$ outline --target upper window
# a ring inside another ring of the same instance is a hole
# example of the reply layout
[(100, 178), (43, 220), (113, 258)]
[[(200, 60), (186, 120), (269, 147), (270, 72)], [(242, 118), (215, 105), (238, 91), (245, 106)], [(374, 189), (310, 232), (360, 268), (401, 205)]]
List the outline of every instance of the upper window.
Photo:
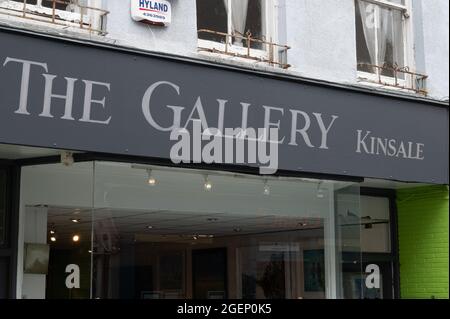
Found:
[(74, 27), (78, 29), (83, 29), (100, 34), (105, 34), (103, 26), (105, 21), (105, 17), (108, 12), (101, 9), (102, 5), (102, 0), (5, 0), (0, 2), (0, 15), (16, 16), (20, 19), (28, 19), (32, 21), (48, 22), (56, 26), (61, 26), (65, 28), (70, 27)]
[[(252, 38), (265, 39), (265, 17), (263, 17), (265, 1), (259, 0), (197, 0), (197, 20), (199, 32), (199, 39), (223, 43), (227, 41), (234, 46), (247, 46), (246, 42), (243, 38), (250, 34)], [(251, 48), (262, 49), (261, 43), (255, 42), (250, 43)], [(227, 38), (219, 34), (219, 32), (237, 36)], [(218, 32), (214, 33), (205, 32), (208, 30)]]
[[(364, 72), (389, 77), (394, 77), (394, 68), (402, 68), (406, 66), (405, 19), (409, 15), (405, 0), (356, 0), (356, 32), (357, 54), (358, 70)], [(401, 78), (405, 75), (398, 74)]]
[(207, 51), (226, 54), (240, 57), (253, 59), (257, 61), (267, 62), (287, 67), (287, 64), (282, 65), (279, 61), (284, 61), (287, 48), (287, 46), (276, 44), (275, 19), (275, 8), (272, 0), (197, 0), (197, 21), (199, 44), (200, 49)]

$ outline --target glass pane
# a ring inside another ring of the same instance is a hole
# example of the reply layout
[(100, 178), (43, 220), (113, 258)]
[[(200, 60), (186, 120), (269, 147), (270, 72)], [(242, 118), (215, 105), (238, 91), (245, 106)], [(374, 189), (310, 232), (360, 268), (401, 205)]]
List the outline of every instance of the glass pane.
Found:
[(376, 65), (375, 33), (374, 25), (375, 21), (375, 16), (374, 6), (364, 1), (357, 0), (355, 1), (356, 19), (356, 38), (357, 60), (357, 70), (364, 72), (375, 73), (376, 69), (370, 65)]
[(361, 232), (361, 249), (363, 253), (388, 253), (391, 251), (390, 230), (390, 222), (389, 199), (385, 197), (381, 197), (361, 196), (361, 219), (363, 226)]
[(24, 231), (23, 245), (21, 248), (24, 266), (24, 273), (18, 273), (22, 298), (29, 299), (42, 299), (46, 298), (67, 299), (85, 299), (91, 297), (91, 257), (92, 208), (93, 163), (77, 163), (68, 167), (58, 164), (23, 167), (21, 189), (24, 205), (23, 221)]
[(42, 6), (50, 8), (53, 8), (53, 5), (55, 5), (55, 9), (62, 10), (66, 10), (66, 9), (71, 2), (76, 3), (75, 1), (67, 0), (58, 0), (54, 1), (50, 0), (42, 0)]
[[(232, 30), (237, 34), (247, 38), (249, 34), (252, 38), (265, 40), (263, 32), (263, 13), (264, 13), (262, 1), (260, 0), (251, 0), (245, 1), (235, 0), (231, 2), (233, 7), (232, 14)], [(248, 40), (234, 37), (233, 42), (234, 45), (248, 47)], [(251, 42), (250, 47), (254, 49), (262, 49), (263, 45), (259, 42)]]
[[(379, 42), (379, 47), (380, 57), (383, 57), (383, 51), (384, 53), (384, 58), (379, 61), (387, 67), (404, 67), (404, 50), (403, 27), (402, 14), (399, 10), (385, 9), (380, 9), (380, 17)], [(394, 71), (384, 70), (383, 69), (382, 75), (394, 77)], [(403, 77), (402, 73), (397, 75), (398, 76)]]
[[(224, 33), (228, 33), (227, 20), (227, 11), (223, 0), (196, 0), (197, 12), (197, 29), (200, 30), (204, 29)], [(198, 36), (200, 40), (201, 39), (224, 43), (225, 43), (225, 36), (219, 35), (214, 34), (206, 32), (199, 32)]]
[[(27, 5), (28, 4), (35, 5), (37, 4), (37, 0), (26, 0)], [(24, 0), (11, 0), (17, 2), (24, 3)]]
[(405, 5), (405, 0), (386, 0), (389, 2), (401, 5)]
[[(262, 177), (241, 175), (235, 176), (220, 172), (208, 172), (207, 178), (202, 171), (155, 167), (139, 166), (121, 163), (96, 162), (93, 219), (93, 298), (140, 298), (189, 299), (196, 298), (283, 299), (324, 298), (337, 296), (337, 280), (342, 277), (337, 263), (341, 262), (341, 237), (344, 232), (352, 253), (359, 253), (360, 219), (354, 218), (356, 234), (345, 231), (337, 234), (335, 230), (335, 191), (343, 192), (343, 188), (339, 183), (297, 179), (265, 181)], [(347, 197), (353, 206), (352, 212), (359, 216), (358, 187)]]
[(0, 247), (5, 245), (6, 241), (6, 208), (7, 210), (6, 203), (6, 196), (7, 178), (6, 171), (0, 169)]
[(345, 184), (335, 192), (336, 202), (336, 230), (337, 232), (336, 239), (339, 243), (337, 246), (337, 259), (339, 270), (337, 274), (337, 295), (339, 298), (352, 299), (359, 299), (364, 298), (365, 284), (362, 266), (361, 243), (361, 234), (362, 224), (360, 208), (360, 191), (359, 186), (355, 185), (347, 186)]
[(22, 184), (24, 237), (21, 255), (25, 266), (24, 273), (18, 273), (22, 298), (57, 298), (186, 299), (201, 298), (278, 299), (357, 298), (364, 294), (362, 286), (355, 286), (363, 276), (361, 269), (360, 231), (363, 226), (359, 209), (359, 188), (357, 184), (294, 178), (275, 178), (181, 169), (154, 166), (150, 167), (122, 163), (97, 162), (93, 163), (77, 163), (68, 167), (56, 164), (22, 168)]

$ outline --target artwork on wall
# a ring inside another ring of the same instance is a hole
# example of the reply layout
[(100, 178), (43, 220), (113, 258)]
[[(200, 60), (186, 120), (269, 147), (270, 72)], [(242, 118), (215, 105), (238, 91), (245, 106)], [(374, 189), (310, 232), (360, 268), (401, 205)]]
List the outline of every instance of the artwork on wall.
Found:
[(24, 268), (24, 273), (31, 274), (48, 274), (48, 267), (50, 247), (46, 244), (26, 243), (25, 245)]
[(325, 269), (324, 254), (324, 250), (306, 250), (303, 252), (304, 272), (304, 288), (305, 292), (321, 292), (325, 291)]

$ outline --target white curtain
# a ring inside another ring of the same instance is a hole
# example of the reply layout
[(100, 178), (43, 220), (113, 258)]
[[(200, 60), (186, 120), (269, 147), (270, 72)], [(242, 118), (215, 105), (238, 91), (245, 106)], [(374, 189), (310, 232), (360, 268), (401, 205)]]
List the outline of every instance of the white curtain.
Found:
[(386, 60), (386, 49), (389, 44), (393, 48), (393, 41), (392, 22), (393, 20), (392, 11), (384, 8), (379, 8), (379, 25), (377, 29), (378, 37), (378, 55), (377, 57), (378, 63), (381, 67), (385, 62), (391, 65), (394, 61), (390, 59)]
[(376, 22), (377, 20), (376, 15), (377, 13), (376, 6), (370, 3), (363, 1), (358, 1), (359, 7), (362, 23), (364, 35), (367, 47), (369, 52), (370, 58), (370, 64), (376, 64), (377, 60), (376, 37)]
[[(233, 32), (237, 32), (245, 36), (245, 30), (248, 8), (248, 0), (224, 0), (225, 6), (229, 15), (230, 13), (229, 3), (231, 3), (231, 29)], [(242, 41), (238, 41), (241, 39), (237, 39), (236, 42), (242, 44)]]

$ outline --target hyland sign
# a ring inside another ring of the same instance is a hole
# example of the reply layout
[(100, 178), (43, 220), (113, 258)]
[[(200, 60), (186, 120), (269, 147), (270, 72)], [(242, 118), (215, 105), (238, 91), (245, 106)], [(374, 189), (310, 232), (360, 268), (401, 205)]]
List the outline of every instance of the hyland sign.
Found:
[(131, 16), (133, 20), (150, 24), (168, 26), (171, 22), (171, 6), (170, 2), (163, 0), (159, 1), (141, 0), (131, 0)]
[[(172, 160), (179, 154), (175, 160), (179, 163), (207, 163), (269, 168), (270, 174), (276, 169), (288, 171), (442, 184), (448, 184), (448, 108), (427, 102), (376, 95), (302, 81), (272, 77), (149, 55), (109, 48), (95, 48), (82, 44), (0, 31), (0, 143), (14, 144)], [(231, 156), (226, 143), (230, 141), (245, 141), (244, 155), (236, 150)]]

